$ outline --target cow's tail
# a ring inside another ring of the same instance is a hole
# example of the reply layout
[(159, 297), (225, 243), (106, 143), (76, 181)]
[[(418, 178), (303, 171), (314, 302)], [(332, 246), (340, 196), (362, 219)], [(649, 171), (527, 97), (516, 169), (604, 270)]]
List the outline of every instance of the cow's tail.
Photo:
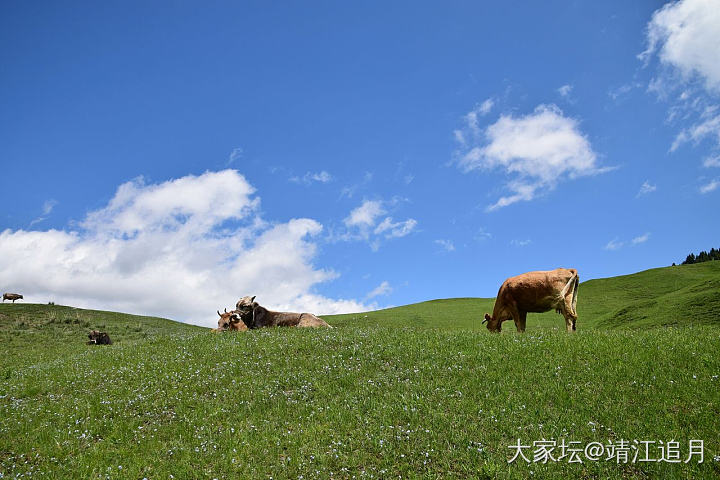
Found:
[(576, 306), (577, 302), (578, 289), (579, 285), (579, 277), (576, 273), (574, 276), (573, 294), (572, 299), (572, 313), (577, 316)]
[(559, 299), (564, 302), (567, 294), (572, 288), (572, 299), (571, 306), (573, 315), (576, 315), (576, 310), (575, 310), (577, 299), (577, 293), (579, 281), (579, 276), (575, 272), (564, 287), (560, 293)]

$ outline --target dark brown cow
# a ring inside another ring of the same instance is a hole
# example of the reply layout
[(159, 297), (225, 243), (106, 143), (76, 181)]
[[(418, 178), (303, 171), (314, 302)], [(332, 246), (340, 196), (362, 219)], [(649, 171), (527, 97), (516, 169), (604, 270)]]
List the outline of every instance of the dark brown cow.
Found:
[(565, 317), (567, 332), (575, 331), (577, 318), (576, 308), (579, 279), (577, 270), (571, 269), (559, 268), (551, 271), (542, 271), (530, 272), (509, 278), (500, 287), (495, 303), (492, 316), (486, 313), (482, 323), (487, 322), (487, 329), (494, 332), (501, 332), (501, 322), (513, 318), (518, 332), (524, 332), (526, 327), (526, 319), (527, 313), (542, 313), (554, 309)]
[(86, 343), (89, 345), (111, 345), (112, 341), (109, 336), (106, 332), (101, 332), (96, 330), (92, 330), (88, 335), (90, 340)]
[(216, 329), (212, 329), (212, 331), (217, 332), (230, 331), (228, 330), (239, 331), (244, 331), (248, 329), (248, 328), (242, 320), (240, 314), (235, 311), (227, 312), (226, 308), (223, 313), (217, 312), (220, 317), (218, 321), (218, 326)]
[(12, 300), (13, 304), (16, 300), (20, 299), (23, 299), (23, 295), (14, 293), (4, 293), (3, 296), (3, 302), (6, 300)]
[(235, 311), (239, 313), (243, 321), (248, 328), (252, 329), (268, 327), (320, 327), (333, 328), (325, 322), (325, 321), (310, 313), (274, 312), (267, 309), (254, 302), (255, 296), (245, 296), (237, 302)]

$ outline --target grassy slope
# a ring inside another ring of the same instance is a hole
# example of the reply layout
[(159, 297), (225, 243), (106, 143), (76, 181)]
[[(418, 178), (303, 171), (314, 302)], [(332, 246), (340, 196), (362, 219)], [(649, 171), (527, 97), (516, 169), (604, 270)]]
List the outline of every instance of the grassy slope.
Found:
[(166, 319), (102, 311), (80, 309), (66, 306), (16, 303), (2, 303), (0, 307), (0, 343), (5, 351), (3, 362), (0, 366), (0, 375), (3, 368), (18, 368), (76, 354), (86, 350), (87, 333), (91, 330), (96, 329), (109, 332), (114, 343), (135, 343), (154, 336), (201, 330), (200, 328)]
[[(578, 296), (578, 328), (640, 327), (654, 325), (720, 324), (720, 261), (682, 266), (658, 268), (629, 275), (588, 281), (581, 283)], [(401, 326), (430, 327), (448, 329), (471, 329), (482, 328), (481, 321), (485, 312), (492, 312), (494, 299), (474, 298), (436, 300), (400, 307), (365, 313), (328, 316), (322, 317), (334, 325)], [(561, 316), (553, 312), (541, 314), (529, 314), (528, 319), (528, 329), (549, 328), (564, 329), (564, 321)], [(510, 321), (504, 324), (504, 328), (515, 328)]]
[(720, 261), (697, 264), (653, 269), (631, 275), (589, 281), (583, 284), (583, 294), (587, 299), (584, 311), (577, 309), (591, 317), (589, 321), (597, 326), (606, 327), (628, 326), (720, 324)]
[[(535, 330), (525, 334), (490, 335), (476, 319), (492, 305), (492, 300), (464, 299), (442, 300), (366, 314), (330, 318), (334, 330), (275, 329), (223, 335), (161, 319), (38, 305), (5, 305), (0, 307), (0, 344), (6, 353), (0, 365), (0, 478), (31, 472), (34, 477), (61, 478), (223, 478), (409, 478), (527, 478), (532, 471), (533, 478), (717, 478), (720, 474), (720, 437), (720, 356), (716, 355), (720, 337), (717, 315), (706, 310), (717, 301), (718, 262), (586, 282), (581, 286), (579, 308), (584, 327), (573, 336), (543, 328), (563, 325), (557, 314), (530, 317)], [(689, 439), (705, 439), (705, 462), (675, 465), (648, 463), (620, 465), (607, 461), (578, 464), (507, 464), (511, 445), (520, 437), (524, 444), (550, 437), (569, 441), (678, 440), (685, 455)], [(84, 346), (86, 331), (98, 327), (109, 331), (116, 343), (108, 347)], [(627, 325), (678, 323), (678, 328), (614, 329), (616, 311)], [(674, 311), (684, 304), (696, 307), (694, 319), (707, 325), (692, 328)], [(648, 316), (644, 310), (656, 308), (658, 315)]]

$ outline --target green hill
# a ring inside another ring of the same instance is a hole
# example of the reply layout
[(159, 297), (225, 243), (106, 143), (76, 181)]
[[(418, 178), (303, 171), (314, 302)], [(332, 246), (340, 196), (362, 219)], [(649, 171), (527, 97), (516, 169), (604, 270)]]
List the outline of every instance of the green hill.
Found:
[[(720, 358), (717, 354), (719, 261), (583, 282), (579, 289), (579, 332), (567, 335), (557, 313), (529, 316), (527, 334), (489, 334), (480, 323), (481, 315), (492, 307), (493, 299), (438, 300), (368, 313), (326, 317), (337, 329), (269, 329), (221, 334), (164, 319), (46, 305), (0, 304), (0, 478), (295, 478), (476, 478), (480, 479), (629, 478), (720, 478)], [(545, 438), (582, 446), (595, 442), (614, 446), (623, 441), (677, 442), (685, 461), (691, 439), (704, 440), (704, 463), (693, 457), (688, 463), (591, 461), (508, 462), (517, 441), (527, 446)], [(88, 329), (108, 330), (115, 343), (107, 348), (84, 345)]]
[(58, 305), (3, 303), (0, 307), (0, 343), (5, 351), (6, 365), (16, 368), (29, 364), (35, 364), (85, 351), (88, 331), (95, 329), (109, 332), (113, 342), (119, 344), (136, 343), (155, 336), (200, 331), (205, 329), (166, 319), (95, 310), (88, 310)]
[[(692, 325), (697, 324), (720, 324), (720, 261), (689, 265), (658, 268), (629, 275), (585, 281), (580, 284), (578, 296), (578, 329), (601, 328)], [(340, 326), (352, 324), (362, 326), (420, 327), (450, 329), (477, 329), (484, 328), (481, 322), (485, 312), (492, 312), (494, 298), (457, 298), (436, 300), (365, 313), (324, 316), (329, 323)], [(528, 330), (540, 328), (553, 328), (564, 329), (564, 319), (553, 311), (542, 314), (528, 314)], [(515, 328), (510, 321), (504, 324), (504, 329)]]
[(585, 299), (581, 307), (578, 299), (579, 315), (586, 315), (588, 324), (600, 327), (634, 327), (679, 325), (720, 324), (720, 262), (707, 262), (699, 264), (668, 267), (652, 269), (634, 274), (603, 279), (591, 280), (582, 284), (580, 293)]

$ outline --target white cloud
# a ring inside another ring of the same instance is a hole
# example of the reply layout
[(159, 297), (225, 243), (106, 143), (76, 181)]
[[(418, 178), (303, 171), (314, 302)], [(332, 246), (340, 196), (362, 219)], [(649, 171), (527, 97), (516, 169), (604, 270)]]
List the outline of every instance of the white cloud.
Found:
[(707, 168), (720, 167), (720, 156), (710, 156), (705, 158), (703, 162), (703, 166)]
[(519, 247), (523, 247), (528, 245), (532, 243), (531, 239), (527, 239), (521, 240), (513, 239), (510, 243), (511, 245)]
[(608, 91), (608, 96), (615, 101), (623, 97), (629, 93), (633, 90), (639, 88), (643, 86), (640, 82), (633, 82), (629, 83), (619, 86), (621, 87), (614, 88)]
[(378, 235), (385, 234), (386, 238), (400, 238), (405, 236), (412, 232), (417, 225), (417, 221), (413, 219), (409, 219), (399, 222), (393, 222), (391, 217), (386, 217), (375, 229), (374, 233)]
[(716, 180), (712, 180), (712, 181), (700, 187), (699, 191), (701, 192), (699, 193), (705, 194), (709, 193), (717, 189), (720, 185), (720, 181)]
[(567, 116), (555, 105), (539, 105), (532, 114), (523, 116), (501, 115), (499, 119), (482, 131), (482, 138), (478, 135), (473, 145), (462, 144), (456, 153), (458, 166), (463, 171), (502, 169), (514, 178), (505, 185), (511, 194), (500, 198), (487, 210), (494, 210), (521, 201), (529, 201), (536, 197), (538, 193), (552, 190), (559, 181), (606, 172), (608, 168), (599, 168), (596, 162), (597, 157), (589, 142), (579, 129), (578, 121)]
[(567, 84), (558, 88), (557, 91), (562, 97), (567, 98), (570, 94), (574, 86)]
[(696, 144), (701, 140), (707, 137), (711, 137), (715, 140), (716, 144), (720, 145), (720, 115), (719, 115), (706, 118), (689, 128), (682, 130), (676, 137), (669, 150), (674, 151), (686, 142), (691, 141)]
[[(492, 109), (495, 103), (492, 98), (488, 98), (469, 112), (463, 117), (465, 123), (465, 127), (472, 138), (476, 138), (481, 132), (479, 126), (479, 118), (488, 114)], [(463, 145), (467, 142), (467, 135), (462, 130), (455, 130), (454, 135), (457, 142)]]
[[(617, 237), (607, 243), (603, 248), (610, 251), (618, 250), (626, 245), (626, 241), (622, 241)], [(649, 239), (651, 234), (647, 232), (642, 235), (635, 237), (627, 243), (632, 246), (638, 245), (644, 243)]]
[(50, 199), (43, 202), (42, 212), (41, 216), (35, 219), (30, 222), (30, 227), (45, 220), (49, 214), (53, 211), (54, 207), (59, 203), (54, 199)]
[(616, 238), (610, 241), (605, 245), (604, 249), (612, 251), (620, 249), (624, 244), (624, 242), (619, 241), (619, 240), (616, 236)]
[(390, 294), (393, 290), (388, 281), (383, 281), (383, 282), (366, 295), (366, 299), (371, 299), (380, 296), (385, 296)]
[(445, 239), (436, 239), (438, 240), (434, 240), (434, 243), (438, 245), (444, 249), (445, 250), (449, 252), (455, 251), (455, 247), (453, 242), (451, 240)]
[(228, 157), (228, 159), (225, 166), (229, 166), (236, 162), (238, 159), (242, 158), (244, 152), (243, 149), (238, 147), (239, 148), (234, 148)]
[(633, 245), (637, 245), (643, 243), (644, 243), (648, 240), (650, 236), (650, 232), (648, 232), (644, 234), (639, 236), (632, 239), (631, 242)]
[(121, 185), (105, 208), (89, 213), (75, 230), (15, 231), (8, 229), (0, 233), (0, 282), (24, 293), (29, 300), (43, 303), (50, 300), (69, 305), (162, 316), (209, 326), (216, 323), (215, 310), (230, 307), (243, 295), (258, 295), (258, 301), (270, 308), (297, 310), (323, 314), (366, 310), (367, 306), (357, 301), (326, 298), (313, 292), (315, 285), (337, 278), (336, 272), (313, 266), (316, 250), (315, 238), (324, 228), (317, 221), (305, 218), (293, 219), (285, 223), (268, 224), (258, 214), (259, 199), (246, 179), (233, 169), (188, 176), (158, 184), (145, 184), (141, 178)]
[(404, 237), (414, 231), (417, 224), (417, 220), (410, 218), (402, 221), (394, 222), (392, 217), (387, 216), (379, 222), (377, 221), (387, 213), (386, 206), (393, 207), (404, 199), (394, 198), (388, 202), (380, 200), (366, 200), (359, 206), (352, 210), (344, 220), (347, 231), (336, 238), (343, 240), (367, 240), (373, 250), (378, 251), (380, 244), (380, 236), (387, 239)]
[(304, 184), (309, 185), (314, 182), (323, 183), (327, 183), (333, 180), (333, 176), (324, 170), (320, 172), (307, 172), (303, 177), (294, 176), (289, 179), (291, 182)]
[(657, 186), (651, 184), (646, 180), (641, 186), (636, 196), (637, 197), (651, 193), (657, 190)]
[(483, 227), (480, 227), (476, 234), (475, 233), (474, 239), (477, 241), (483, 241), (492, 238), (492, 234), (491, 233), (486, 231)]
[(481, 115), (486, 115), (490, 112), (493, 107), (495, 103), (493, 99), (492, 98), (488, 98), (478, 107), (476, 108), (476, 112), (480, 114)]
[(659, 60), (661, 67), (649, 86), (649, 90), (655, 92), (663, 99), (670, 99), (673, 103), (670, 108), (668, 122), (682, 122), (684, 126), (671, 145), (670, 152), (674, 151), (687, 142), (697, 145), (701, 140), (710, 139), (716, 148), (720, 146), (720, 117), (716, 100), (720, 90), (720, 4), (715, 0), (683, 0), (667, 4), (653, 13), (647, 28), (647, 49), (638, 56), (648, 64), (653, 57)]
[(660, 9), (654, 12), (647, 28), (647, 48), (639, 57), (647, 62), (652, 56), (657, 55), (662, 63), (682, 76), (683, 80), (690, 80), (696, 77), (702, 80), (708, 90), (720, 91), (720, 6), (716, 0), (684, 0), (667, 4)]
[(373, 178), (373, 172), (365, 172), (362, 179), (359, 183), (349, 186), (343, 187), (340, 194), (340, 198), (346, 197), (347, 198), (352, 198), (358, 190), (371, 182)]
[(42, 215), (49, 215), (58, 203), (57, 201), (53, 199), (48, 199), (50, 200), (45, 201), (42, 208)]
[(382, 201), (376, 200), (366, 200), (358, 207), (352, 210), (344, 222), (349, 227), (355, 226), (362, 227), (369, 227), (374, 225), (377, 218), (386, 212), (382, 206)]

